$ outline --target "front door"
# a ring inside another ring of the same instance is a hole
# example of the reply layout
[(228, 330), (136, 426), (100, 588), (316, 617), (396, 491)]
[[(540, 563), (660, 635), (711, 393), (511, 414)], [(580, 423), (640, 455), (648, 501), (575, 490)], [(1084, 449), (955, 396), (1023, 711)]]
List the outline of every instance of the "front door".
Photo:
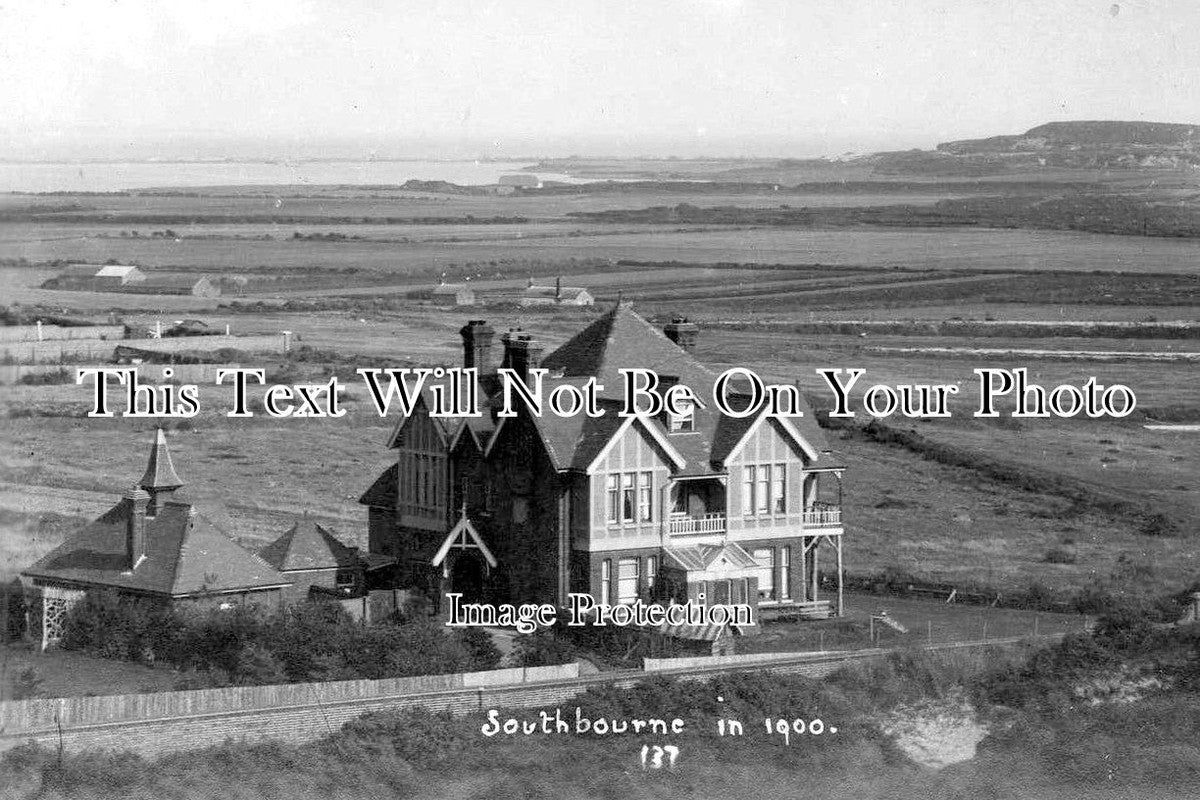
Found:
[(462, 594), (462, 601), (468, 603), (482, 601), (484, 577), (484, 570), (482, 558), (475, 551), (463, 549), (454, 553), (452, 565), (450, 571), (450, 583), (449, 592)]

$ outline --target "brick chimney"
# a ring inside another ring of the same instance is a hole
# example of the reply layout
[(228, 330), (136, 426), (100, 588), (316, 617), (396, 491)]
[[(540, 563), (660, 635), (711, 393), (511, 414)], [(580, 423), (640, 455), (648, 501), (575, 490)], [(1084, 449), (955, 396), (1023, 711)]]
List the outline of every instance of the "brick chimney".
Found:
[(664, 334), (673, 342), (683, 350), (690, 351), (694, 348), (699, 330), (697, 325), (688, 321), (686, 317), (676, 316), (663, 329)]
[(151, 498), (150, 493), (136, 486), (126, 492), (123, 497), (127, 504), (126, 545), (127, 567), (132, 571), (146, 554), (146, 511)]
[(505, 352), (502, 366), (510, 368), (523, 380), (528, 380), (529, 371), (538, 367), (544, 351), (543, 345), (536, 340), (531, 335), (522, 333), (518, 330), (511, 330), (502, 337)]
[(465, 368), (477, 368), (481, 377), (496, 372), (491, 357), (491, 351), (494, 334), (494, 329), (483, 320), (470, 320), (459, 332), (462, 338), (464, 351), (463, 364)]

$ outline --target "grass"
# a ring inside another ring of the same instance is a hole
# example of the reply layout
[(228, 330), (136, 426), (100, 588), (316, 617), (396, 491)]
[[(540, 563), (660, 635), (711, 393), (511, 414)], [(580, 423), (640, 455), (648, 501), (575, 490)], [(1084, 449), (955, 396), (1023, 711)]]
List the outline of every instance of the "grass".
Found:
[[(987, 797), (1113, 798), (1134, 796), (1191, 797), (1200, 771), (1200, 749), (1192, 742), (1200, 704), (1187, 680), (1126, 703), (1091, 705), (1061, 701), (1089, 677), (1147, 668), (1186, 679), (1189, 667), (1171, 660), (1189, 642), (1186, 634), (1145, 635), (1136, 625), (1071, 639), (1050, 649), (992, 648), (986, 652), (902, 655), (847, 668), (820, 682), (794, 676), (755, 673), (720, 676), (708, 682), (650, 680), (629, 688), (599, 687), (559, 706), (565, 717), (612, 718), (681, 718), (685, 730), (673, 736), (543, 734), (484, 736), (485, 711), (459, 718), (417, 710), (376, 713), (352, 722), (320, 741), (300, 745), (277, 742), (237, 743), (149, 759), (123, 752), (91, 752), (58, 758), (49, 748), (24, 747), (4, 755), (0, 790), (15, 798), (216, 797), (363, 798), (383, 795), (406, 798), (691, 798), (735, 795), (769, 786), (772, 796), (870, 799), (909, 796), (936, 798)], [(973, 758), (939, 770), (919, 768), (905, 753), (937, 754), (947, 729), (956, 727), (986, 735)], [(838, 733), (784, 737), (764, 731), (762, 719), (819, 719)], [(680, 748), (675, 768), (642, 769), (638, 756), (641, 744), (667, 744)], [(719, 736), (717, 719), (744, 721), (741, 736)], [(539, 719), (535, 709), (500, 710), (497, 718)], [(899, 714), (906, 731), (888, 733)]]

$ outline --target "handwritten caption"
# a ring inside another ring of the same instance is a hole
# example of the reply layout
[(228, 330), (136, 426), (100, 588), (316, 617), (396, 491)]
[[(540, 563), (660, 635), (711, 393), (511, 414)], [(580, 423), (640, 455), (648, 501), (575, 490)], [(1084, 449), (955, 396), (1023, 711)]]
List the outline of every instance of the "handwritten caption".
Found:
[[(531, 718), (503, 717), (498, 709), (486, 711), (486, 721), (480, 728), (482, 735), (489, 738), (498, 737), (548, 735), (567, 735), (605, 737), (632, 735), (636, 736), (679, 737), (693, 732), (682, 717), (666, 718), (588, 717), (581, 707), (575, 706), (573, 713), (557, 708), (552, 712), (543, 710)], [(711, 722), (711, 731), (719, 738), (738, 738), (746, 736), (760, 725), (766, 737), (789, 747), (799, 737), (837, 735), (838, 728), (820, 718), (787, 718), (765, 717), (754, 723), (722, 715)], [(680, 760), (683, 750), (676, 744), (643, 743), (638, 753), (642, 770), (674, 769)]]

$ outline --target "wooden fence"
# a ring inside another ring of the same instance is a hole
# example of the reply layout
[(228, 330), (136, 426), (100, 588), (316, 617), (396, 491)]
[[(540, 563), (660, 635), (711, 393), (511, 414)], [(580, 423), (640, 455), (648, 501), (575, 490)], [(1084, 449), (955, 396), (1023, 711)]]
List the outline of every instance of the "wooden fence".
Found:
[(0, 702), (0, 737), (59, 728), (74, 728), (134, 721), (211, 715), (299, 706), (317, 703), (329, 704), (478, 687), (578, 677), (578, 664), (546, 667), (522, 668), (389, 679), (285, 684), (137, 694), (24, 700)]
[[(0, 385), (19, 383), (26, 375), (40, 375), (66, 372), (68, 384), (74, 384), (77, 369), (96, 365), (66, 364), (44, 364), (22, 365), (9, 364), (0, 366)], [(170, 366), (173, 371), (173, 380), (185, 383), (215, 383), (216, 375), (219, 370), (239, 367), (241, 364), (175, 364)], [(156, 367), (169, 365), (139, 365), (139, 378), (148, 382), (156, 382), (160, 380), (161, 373), (155, 371)]]
[(125, 339), (125, 327), (120, 325), (82, 326), (67, 326), (45, 325), (40, 326), (34, 325), (14, 325), (12, 326), (0, 326), (0, 342), (30, 342), (87, 339), (116, 340)]
[[(232, 688), (151, 694), (12, 701), (0, 703), (0, 751), (30, 742), (67, 751), (90, 749), (121, 749), (149, 755), (216, 745), (232, 739), (254, 743), (274, 739), (300, 743), (326, 737), (351, 720), (371, 712), (417, 708), (463, 714), (509, 708), (548, 708), (574, 698), (593, 686), (629, 687), (645, 679), (649, 672), (628, 670), (579, 677), (577, 664), (559, 666), (372, 681), (355, 681)], [(651, 674), (697, 680), (738, 671), (760, 670), (822, 678), (845, 666), (882, 657), (892, 651), (878, 649), (854, 652), (781, 654), (767, 661), (721, 658), (700, 659), (700, 663), (658, 669)], [(932, 650), (1004, 645), (1024, 640), (1014, 638), (931, 646)]]
[(229, 348), (251, 353), (284, 353), (286, 345), (284, 335), (275, 335), (174, 337), (157, 339), (129, 339), (113, 340), (91, 339), (73, 339), (54, 341), (0, 342), (0, 358), (12, 364), (60, 364), (76, 361), (110, 361), (118, 345), (158, 353), (175, 353), (185, 351), (213, 352), (225, 348)]

